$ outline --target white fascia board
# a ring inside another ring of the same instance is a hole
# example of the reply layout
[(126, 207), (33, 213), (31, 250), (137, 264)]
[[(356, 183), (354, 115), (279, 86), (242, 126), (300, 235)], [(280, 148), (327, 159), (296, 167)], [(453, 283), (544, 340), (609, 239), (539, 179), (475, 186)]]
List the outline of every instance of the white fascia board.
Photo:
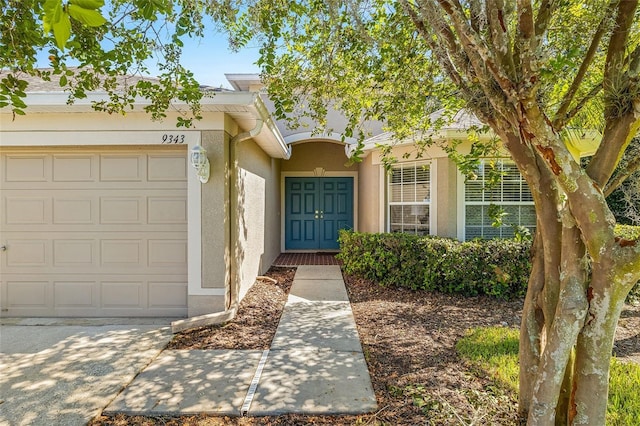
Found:
[(261, 148), (271, 156), (275, 158), (289, 159), (291, 155), (291, 148), (285, 141), (280, 131), (277, 127), (263, 100), (259, 95), (254, 93), (253, 95), (254, 99), (253, 103), (255, 107), (257, 116), (256, 118), (262, 120), (264, 124), (262, 129), (266, 128), (269, 132), (262, 131), (254, 138)]
[[(227, 114), (242, 127), (254, 127), (259, 119), (264, 122), (263, 130), (254, 139), (263, 150), (273, 157), (288, 159), (290, 155), (290, 147), (286, 144), (282, 135), (276, 126), (269, 112), (258, 94), (251, 92), (218, 92), (211, 96), (204, 96), (201, 100), (201, 107), (203, 112), (222, 112)], [(37, 113), (54, 113), (95, 112), (92, 106), (94, 102), (100, 102), (108, 99), (108, 95), (103, 92), (93, 92), (88, 94), (86, 98), (78, 99), (71, 105), (67, 104), (68, 94), (63, 92), (33, 92), (27, 94), (26, 102), (28, 106), (26, 111)], [(138, 99), (134, 105), (133, 111), (140, 111), (151, 102), (145, 99)], [(188, 105), (183, 102), (173, 102), (172, 107), (179, 111), (188, 111)], [(12, 114), (9, 108), (1, 108), (0, 113)]]

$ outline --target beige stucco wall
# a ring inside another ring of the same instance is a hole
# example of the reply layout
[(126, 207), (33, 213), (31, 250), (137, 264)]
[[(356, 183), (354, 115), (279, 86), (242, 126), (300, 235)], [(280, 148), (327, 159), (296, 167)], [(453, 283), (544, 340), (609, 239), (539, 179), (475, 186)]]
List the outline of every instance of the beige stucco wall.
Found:
[(349, 171), (356, 172), (359, 168), (355, 164), (345, 168), (345, 164), (348, 160), (345, 153), (344, 145), (336, 143), (311, 141), (305, 143), (295, 144), (292, 148), (292, 154), (290, 159), (282, 161), (282, 172), (311, 172), (318, 168), (322, 168), (326, 171)]
[[(200, 206), (200, 238), (201, 264), (200, 268), (201, 282), (201, 289), (212, 289), (216, 294), (193, 294), (191, 290), (188, 299), (188, 313), (190, 317), (217, 312), (222, 312), (228, 307), (230, 298), (229, 290), (231, 281), (230, 258), (229, 244), (231, 240), (229, 214), (229, 135), (223, 131), (202, 131), (201, 136), (201, 144), (206, 151), (210, 162), (210, 177), (207, 183), (199, 184)], [(192, 262), (194, 259), (194, 253), (190, 253)]]
[(373, 164), (371, 155), (368, 155), (359, 165), (359, 185), (358, 200), (359, 208), (358, 212), (359, 216), (358, 221), (359, 227), (358, 231), (363, 232), (383, 232), (385, 227), (381, 227), (381, 206), (384, 201), (385, 194), (382, 186), (381, 188), (381, 166)]
[(455, 163), (446, 157), (441, 157), (433, 160), (436, 164), (436, 186), (437, 200), (436, 204), (437, 230), (437, 236), (457, 238), (457, 219), (458, 215), (457, 206), (457, 179), (458, 175)]
[(232, 266), (235, 283), (233, 291), (237, 291), (240, 301), (254, 283), (257, 275), (264, 273), (270, 266), (280, 252), (280, 188), (279, 184), (280, 168), (280, 161), (271, 158), (251, 139), (231, 144), (231, 157), (233, 161), (230, 204), (231, 208), (232, 238)]
[[(428, 147), (420, 158), (416, 158), (416, 148), (411, 145), (396, 146), (392, 151), (392, 155), (402, 161), (430, 161), (436, 174), (431, 178), (435, 180), (435, 206), (436, 214), (435, 233), (439, 236), (457, 238), (457, 219), (458, 215), (457, 204), (457, 184), (458, 174), (456, 166), (442, 149), (436, 146)], [(381, 153), (375, 149), (368, 155), (360, 166), (361, 187), (360, 202), (361, 207), (360, 218), (361, 230), (367, 232), (382, 232), (386, 231), (387, 213), (385, 195), (387, 182), (386, 177), (379, 171), (383, 170)], [(383, 206), (384, 212), (380, 213), (380, 206)], [(380, 179), (384, 179), (381, 186)]]

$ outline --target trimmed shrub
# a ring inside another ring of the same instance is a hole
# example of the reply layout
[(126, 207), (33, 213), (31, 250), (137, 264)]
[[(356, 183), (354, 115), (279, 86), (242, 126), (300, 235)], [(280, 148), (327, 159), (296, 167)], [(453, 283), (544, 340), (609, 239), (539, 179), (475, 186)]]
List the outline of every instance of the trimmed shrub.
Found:
[(507, 240), (474, 241), (461, 243), (453, 239), (429, 236), (421, 237), (403, 233), (381, 234), (359, 233), (342, 230), (339, 238), (341, 249), (339, 257), (343, 262), (345, 272), (375, 281), (386, 286), (394, 286), (467, 295), (472, 296), (484, 294), (506, 299), (524, 296), (531, 267), (529, 257), (530, 243)]
[[(629, 240), (635, 240), (640, 238), (640, 226), (622, 225), (616, 225), (615, 234), (620, 237)], [(629, 294), (627, 300), (631, 302), (640, 303), (640, 280), (632, 289)]]
[[(430, 236), (418, 236), (401, 233), (360, 233), (342, 230), (339, 239), (341, 251), (337, 257), (343, 261), (345, 272), (377, 282), (385, 286), (394, 286), (470, 296), (474, 296), (483, 294), (506, 299), (524, 297), (531, 269), (530, 256), (530, 242), (521, 242), (513, 240), (477, 240), (466, 242), (460, 242), (454, 239)], [(621, 225), (617, 225), (616, 234), (622, 238), (635, 239), (640, 236), (640, 227)], [(628, 301), (640, 301), (640, 282), (631, 290)]]

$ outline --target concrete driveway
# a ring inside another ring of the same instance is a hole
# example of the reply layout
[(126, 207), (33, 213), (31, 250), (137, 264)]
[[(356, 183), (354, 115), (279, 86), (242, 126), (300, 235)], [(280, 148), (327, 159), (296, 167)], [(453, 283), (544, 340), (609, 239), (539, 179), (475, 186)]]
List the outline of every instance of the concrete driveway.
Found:
[(171, 337), (170, 319), (159, 319), (0, 319), (0, 425), (84, 425), (102, 411), (135, 376), (157, 357)]

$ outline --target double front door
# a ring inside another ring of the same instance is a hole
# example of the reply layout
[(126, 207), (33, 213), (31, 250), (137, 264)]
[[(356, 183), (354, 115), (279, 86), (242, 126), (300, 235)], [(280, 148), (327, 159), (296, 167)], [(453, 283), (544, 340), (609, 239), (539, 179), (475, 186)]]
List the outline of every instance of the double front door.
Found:
[(285, 249), (290, 250), (334, 250), (340, 248), (337, 241), (339, 229), (353, 229), (353, 177), (315, 177), (311, 178), (285, 177)]

